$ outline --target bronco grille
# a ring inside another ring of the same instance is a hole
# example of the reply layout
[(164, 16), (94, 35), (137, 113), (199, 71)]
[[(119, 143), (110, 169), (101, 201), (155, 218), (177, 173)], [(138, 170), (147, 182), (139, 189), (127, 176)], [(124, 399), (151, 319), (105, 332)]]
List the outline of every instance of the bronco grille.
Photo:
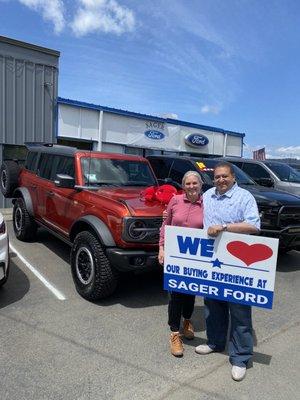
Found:
[(158, 243), (159, 237), (159, 231), (163, 221), (161, 217), (155, 218), (147, 218), (125, 217), (124, 220), (123, 234), (122, 235), (124, 240), (129, 242), (152, 243)]
[(280, 209), (280, 210), (278, 218), (279, 218), (279, 226), (283, 228), (289, 226), (298, 225), (299, 227), (300, 223), (300, 207), (293, 207), (285, 206)]

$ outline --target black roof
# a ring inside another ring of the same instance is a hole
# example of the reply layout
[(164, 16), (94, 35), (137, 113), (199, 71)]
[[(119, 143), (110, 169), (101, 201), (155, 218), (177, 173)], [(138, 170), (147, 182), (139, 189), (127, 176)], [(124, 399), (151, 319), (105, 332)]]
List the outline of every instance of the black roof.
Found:
[(28, 142), (24, 143), (29, 151), (34, 151), (42, 153), (54, 154), (59, 155), (73, 156), (78, 150), (76, 147), (65, 146), (56, 144), (48, 143)]

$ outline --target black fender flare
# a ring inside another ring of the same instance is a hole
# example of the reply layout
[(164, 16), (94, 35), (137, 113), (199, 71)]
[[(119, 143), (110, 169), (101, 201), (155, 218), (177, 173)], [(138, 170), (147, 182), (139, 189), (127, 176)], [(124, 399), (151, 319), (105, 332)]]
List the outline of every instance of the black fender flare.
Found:
[(14, 191), (13, 195), (14, 199), (13, 198), (13, 203), (14, 203), (16, 198), (18, 198), (22, 197), (25, 203), (27, 211), (31, 217), (34, 217), (33, 204), (32, 199), (30, 193), (28, 189), (24, 187), (19, 187)]
[[(107, 225), (101, 220), (97, 217), (93, 215), (86, 215), (74, 222), (71, 228), (70, 233), (70, 238), (72, 242), (74, 241), (76, 234), (78, 228), (82, 225), (88, 225), (96, 234), (101, 243), (106, 247), (112, 247), (116, 246), (114, 239)], [(83, 231), (80, 228), (79, 231)]]

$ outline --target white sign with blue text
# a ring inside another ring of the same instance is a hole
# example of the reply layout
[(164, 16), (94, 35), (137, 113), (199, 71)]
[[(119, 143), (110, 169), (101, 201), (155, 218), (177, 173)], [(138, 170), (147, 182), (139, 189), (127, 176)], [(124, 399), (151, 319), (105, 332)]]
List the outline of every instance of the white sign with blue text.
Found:
[(215, 238), (208, 236), (206, 230), (171, 226), (165, 226), (164, 290), (174, 291), (226, 301), (272, 309), (278, 248), (278, 239), (259, 236), (223, 232)]

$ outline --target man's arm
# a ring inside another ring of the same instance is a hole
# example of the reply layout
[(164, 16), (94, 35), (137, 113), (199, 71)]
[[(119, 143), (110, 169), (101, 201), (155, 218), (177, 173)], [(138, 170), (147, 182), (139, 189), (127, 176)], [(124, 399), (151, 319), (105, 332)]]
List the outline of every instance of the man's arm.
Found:
[(224, 231), (235, 233), (250, 234), (254, 234), (259, 232), (259, 229), (255, 226), (249, 223), (245, 222), (237, 222), (239, 223), (234, 223), (226, 224), (226, 228), (222, 225), (213, 225), (209, 227), (207, 231), (208, 235), (214, 237), (218, 235), (220, 233)]
[(226, 231), (234, 233), (249, 234), (254, 234), (259, 232), (260, 228), (260, 220), (259, 213), (256, 201), (252, 194), (248, 191), (245, 199), (244, 204), (242, 204), (244, 221), (238, 222), (232, 222), (222, 225), (213, 225), (209, 227), (207, 231), (209, 235), (215, 237), (221, 232)]

